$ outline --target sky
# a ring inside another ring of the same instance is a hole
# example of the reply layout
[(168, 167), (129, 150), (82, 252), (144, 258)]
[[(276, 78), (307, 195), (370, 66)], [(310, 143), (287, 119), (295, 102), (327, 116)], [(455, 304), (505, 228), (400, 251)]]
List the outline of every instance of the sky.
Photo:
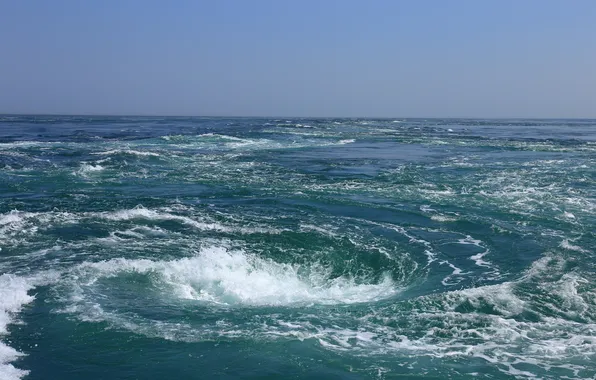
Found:
[(184, 1), (124, 0), (83, 1), (79, 0), (38, 0), (20, 1), (0, 0), (0, 113), (146, 115), (249, 116), (418, 117), (596, 118), (596, 1), (590, 0), (195, 0)]

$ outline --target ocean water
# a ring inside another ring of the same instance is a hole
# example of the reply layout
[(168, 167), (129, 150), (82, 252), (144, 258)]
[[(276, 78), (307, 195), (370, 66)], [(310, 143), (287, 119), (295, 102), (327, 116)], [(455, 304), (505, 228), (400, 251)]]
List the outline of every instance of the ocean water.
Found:
[(596, 371), (596, 120), (314, 119), (0, 116), (0, 379), (575, 379), (595, 379)]

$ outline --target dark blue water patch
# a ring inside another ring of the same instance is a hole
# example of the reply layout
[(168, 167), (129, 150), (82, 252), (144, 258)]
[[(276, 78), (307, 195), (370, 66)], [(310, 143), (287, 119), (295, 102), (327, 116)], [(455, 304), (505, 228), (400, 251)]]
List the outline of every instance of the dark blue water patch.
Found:
[(316, 202), (312, 201), (308, 201), (301, 199), (296, 199), (292, 200), (285, 200), (281, 203), (288, 205), (305, 207), (305, 209), (312, 208), (322, 212), (328, 213), (332, 215), (344, 217), (362, 218), (376, 222), (384, 222), (400, 224), (405, 222), (408, 225), (428, 225), (428, 219), (415, 213), (405, 211), (401, 211), (393, 209), (375, 208), (369, 208), (362, 205), (336, 202), (336, 200), (326, 199), (321, 199)]

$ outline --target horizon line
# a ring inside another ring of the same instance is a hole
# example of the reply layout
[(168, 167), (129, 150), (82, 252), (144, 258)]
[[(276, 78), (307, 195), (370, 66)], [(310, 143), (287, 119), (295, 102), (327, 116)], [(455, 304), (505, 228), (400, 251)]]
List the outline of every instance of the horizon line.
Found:
[(270, 116), (222, 115), (196, 115), (154, 114), (126, 114), (78, 113), (0, 113), (0, 116), (57, 116), (80, 117), (142, 117), (187, 118), (244, 118), (267, 119), (281, 118), (292, 119), (314, 119), (318, 118), (323, 119), (457, 119), (478, 120), (482, 119), (493, 120), (513, 120), (517, 119), (524, 120), (596, 120), (596, 117), (505, 117), (501, 116), (497, 117), (491, 117), (483, 116), (479, 117), (467, 116), (460, 116), (462, 117), (452, 116), (443, 117), (437, 116), (428, 117), (418, 116), (411, 116), (407, 117), (401, 116), (296, 116), (278, 115)]

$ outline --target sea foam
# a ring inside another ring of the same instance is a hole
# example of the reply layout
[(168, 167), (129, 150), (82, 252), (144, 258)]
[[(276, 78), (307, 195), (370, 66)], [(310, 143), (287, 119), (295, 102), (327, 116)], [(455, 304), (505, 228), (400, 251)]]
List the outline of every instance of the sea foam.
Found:
[(280, 263), (238, 250), (230, 250), (224, 247), (210, 247), (201, 250), (196, 256), (169, 261), (116, 259), (94, 263), (85, 263), (77, 268), (77, 277), (89, 277), (88, 283), (93, 283), (104, 277), (114, 277), (128, 273), (154, 274), (160, 280), (156, 285), (163, 292), (169, 292), (181, 299), (189, 299), (227, 305), (255, 305), (298, 306), (308, 304), (345, 304), (367, 302), (389, 297), (395, 294), (398, 290), (390, 277), (386, 276), (378, 283), (359, 281), (351, 276), (331, 277), (330, 269), (317, 265), (305, 268), (295, 265)]
[(14, 322), (16, 316), (21, 310), (23, 306), (33, 301), (34, 297), (28, 294), (28, 291), (32, 289), (34, 285), (22, 278), (14, 275), (4, 274), (0, 276), (0, 374), (0, 379), (5, 380), (14, 380), (19, 379), (28, 374), (29, 371), (19, 369), (10, 364), (24, 354), (5, 344), (4, 342), (8, 333), (8, 325)]

